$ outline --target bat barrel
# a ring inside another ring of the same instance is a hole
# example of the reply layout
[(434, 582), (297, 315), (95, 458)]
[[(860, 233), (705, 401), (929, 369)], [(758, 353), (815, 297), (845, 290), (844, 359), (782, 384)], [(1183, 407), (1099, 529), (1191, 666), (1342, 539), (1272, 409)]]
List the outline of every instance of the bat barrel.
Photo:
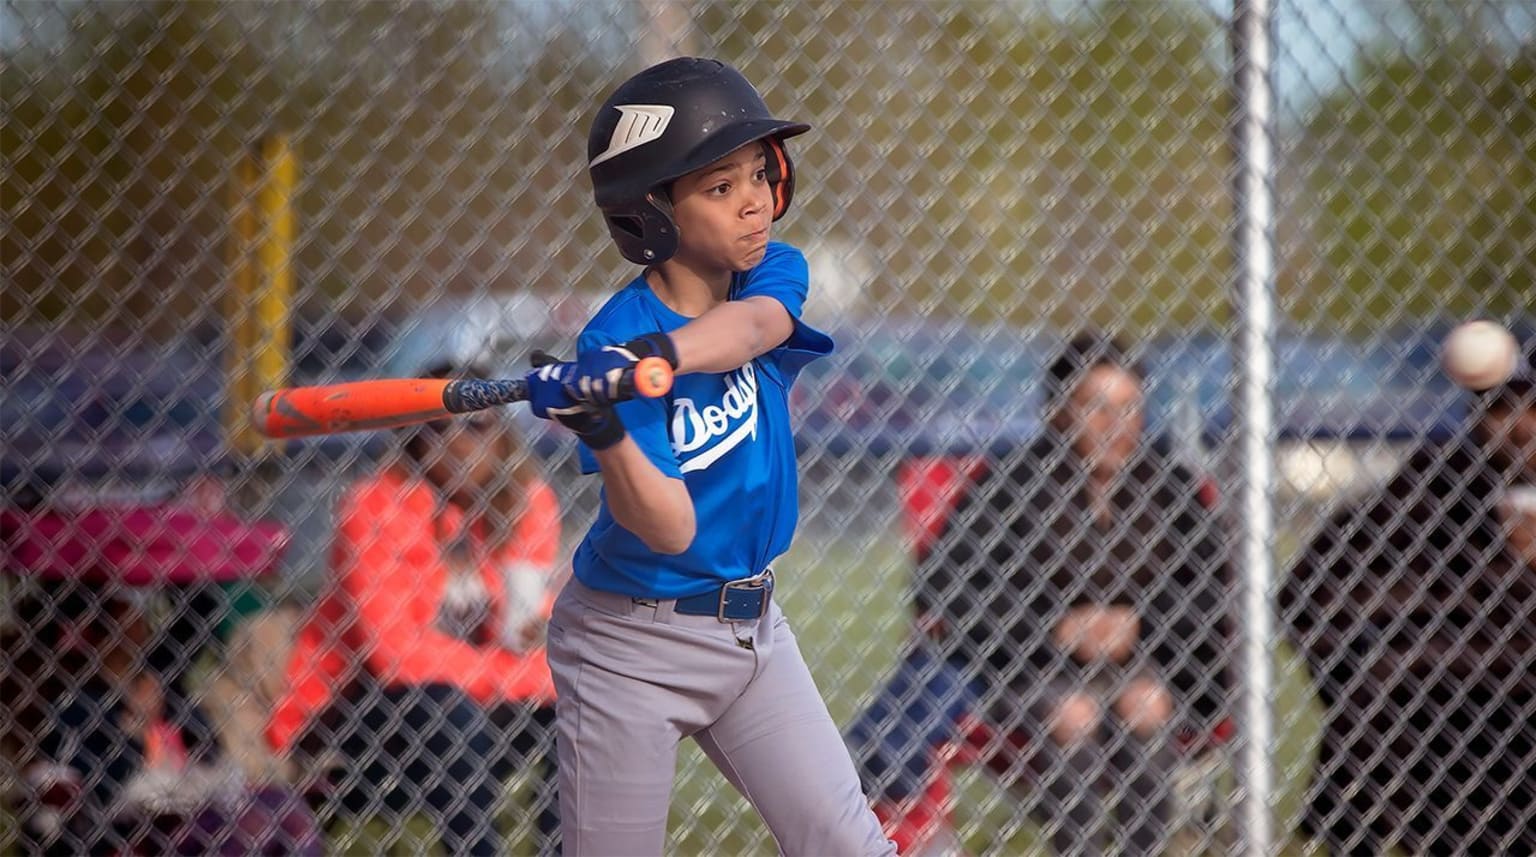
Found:
[(270, 438), (288, 438), (398, 427), (442, 418), (450, 414), (444, 403), (444, 390), (450, 382), (442, 379), (396, 379), (355, 382), (332, 385), (290, 388), (261, 394), (253, 405), (253, 421), (259, 432)]

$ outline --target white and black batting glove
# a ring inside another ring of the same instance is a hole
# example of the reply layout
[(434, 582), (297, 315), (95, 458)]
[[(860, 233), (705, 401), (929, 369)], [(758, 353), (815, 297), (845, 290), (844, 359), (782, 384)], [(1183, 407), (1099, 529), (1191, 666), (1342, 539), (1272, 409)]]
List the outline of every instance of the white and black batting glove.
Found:
[(619, 443), (626, 436), (626, 430), (614, 409), (608, 405), (597, 405), (577, 400), (566, 390), (576, 364), (562, 362), (541, 351), (535, 351), (531, 357), (531, 363), (536, 368), (527, 375), (530, 410), (539, 418), (556, 420), (578, 435), (589, 448), (596, 450), (606, 449)]
[(675, 370), (678, 362), (676, 349), (670, 337), (664, 333), (658, 332), (645, 335), (619, 345), (610, 345), (581, 352), (574, 363), (574, 370), (566, 380), (566, 390), (573, 399), (595, 405), (610, 405), (620, 399), (622, 386), (626, 372), (634, 368), (638, 362), (649, 357), (662, 357)]

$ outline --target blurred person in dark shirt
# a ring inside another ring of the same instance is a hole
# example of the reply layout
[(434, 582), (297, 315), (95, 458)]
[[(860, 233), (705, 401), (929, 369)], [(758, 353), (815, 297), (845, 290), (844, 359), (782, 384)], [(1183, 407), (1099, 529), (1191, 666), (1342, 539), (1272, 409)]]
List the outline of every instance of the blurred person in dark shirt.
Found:
[(1319, 530), (1291, 570), (1281, 594), (1281, 613), (1294, 641), (1305, 654), (1324, 707), (1322, 747), (1303, 827), (1337, 854), (1382, 854), (1389, 846), (1417, 854), (1536, 854), (1536, 505), (1536, 374), (1530, 367), (1530, 344), (1522, 371), (1505, 384), (1473, 395), (1472, 415), (1459, 436), (1415, 451), (1381, 491), (1335, 513)]
[[(868, 716), (850, 730), (851, 741), (867, 745), (865, 776), (895, 785), (878, 799), (901, 799), (914, 783), (908, 774), (927, 760), (910, 758), (944, 739), (962, 714), (980, 719), (1015, 753), (1006, 764), (989, 766), (1042, 804), (1058, 854), (1104, 854), (1103, 824), (1117, 803), (1121, 853), (1154, 854), (1166, 848), (1177, 736), (1208, 732), (1224, 708), (1224, 555), (1208, 486), (1144, 431), (1142, 372), (1116, 340), (1087, 333), (1073, 339), (1049, 368), (1045, 381), (1047, 430), (1034, 444), (984, 468), (962, 496), (933, 548), (919, 563), (917, 608), (935, 630), (936, 644), (914, 650)], [(905, 715), (925, 718), (919, 728), (876, 722)]]

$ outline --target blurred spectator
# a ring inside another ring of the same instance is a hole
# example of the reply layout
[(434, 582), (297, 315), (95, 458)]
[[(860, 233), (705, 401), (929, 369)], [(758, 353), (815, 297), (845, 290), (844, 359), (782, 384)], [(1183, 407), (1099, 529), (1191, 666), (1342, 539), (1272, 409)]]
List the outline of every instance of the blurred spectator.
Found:
[(297, 607), (279, 606), (252, 613), (231, 630), (223, 666), (209, 680), (202, 701), (224, 754), (253, 783), (293, 783), (297, 778), (297, 770), (290, 759), (274, 752), (266, 739), (267, 722), (287, 689), (287, 665), (303, 616)]
[(319, 833), (301, 800), (278, 784), (250, 784), (222, 755), (205, 712), (165, 682), (149, 663), (151, 591), (72, 583), (25, 596), (15, 605), (17, 616), (30, 624), (14, 629), (7, 643), (8, 697), (17, 700), (17, 726), (37, 743), (22, 754), (27, 789), (21, 813), (26, 844), (37, 851), (73, 854), (132, 853), (320, 855)]
[(1070, 341), (1044, 378), (1048, 428), (1040, 439), (1000, 466), (979, 468), (929, 552), (919, 558), (917, 608), (934, 641), (914, 646), (885, 690), (850, 732), (888, 824), (924, 785), (937, 747), (953, 740), (968, 718), (978, 718), (989, 733), (989, 766), (1010, 785), (1040, 801), (1058, 854), (1105, 854), (1101, 828), (1118, 802), (1121, 853), (1158, 854), (1166, 844), (1177, 733), (1206, 735), (1212, 728), (1224, 703), (1223, 552), (1207, 486), (1143, 435), (1143, 378), (1118, 342), (1086, 333)]
[[(303, 626), (288, 663), (289, 686), (269, 725), (268, 738), (283, 753), (297, 748), (304, 759), (339, 753), (334, 803), (354, 814), (425, 812), (450, 853), (489, 854), (504, 851), (495, 816), (506, 779), (513, 771), (536, 765), (535, 804), (543, 851), (557, 849), (558, 805), (554, 790), (553, 687), (545, 660), (542, 635), (553, 599), (551, 577), (560, 540), (559, 506), (509, 423), (495, 413), (441, 421), (408, 431), (397, 455), (349, 490), (341, 503), (333, 552), (334, 585)], [(429, 373), (436, 377), (484, 376), (477, 371), (442, 366)]]
[(28, 846), (70, 853), (141, 849), (190, 853), (319, 853), (319, 837), (307, 808), (278, 781), (250, 781), (230, 758), (207, 711), (192, 699), (209, 700), (194, 673), (214, 664), (215, 641), (207, 630), (225, 611), (223, 601), (210, 597), (223, 585), (248, 584), (276, 568), (287, 542), (285, 529), (271, 522), (247, 521), (221, 508), (196, 508), (175, 499), (151, 504), (11, 507), (0, 510), (7, 573), (15, 575), (11, 625), (6, 629), (3, 696), (8, 702), (4, 749), (24, 775), (19, 808)]
[(1304, 829), (1339, 854), (1383, 854), (1393, 847), (1414, 854), (1536, 854), (1536, 521), (1536, 373), (1528, 366), (1508, 383), (1474, 396), (1472, 419), (1456, 439), (1417, 451), (1380, 492), (1334, 514), (1306, 547), (1281, 590), (1282, 616), (1307, 659), (1325, 710), (1319, 773), (1310, 790)]

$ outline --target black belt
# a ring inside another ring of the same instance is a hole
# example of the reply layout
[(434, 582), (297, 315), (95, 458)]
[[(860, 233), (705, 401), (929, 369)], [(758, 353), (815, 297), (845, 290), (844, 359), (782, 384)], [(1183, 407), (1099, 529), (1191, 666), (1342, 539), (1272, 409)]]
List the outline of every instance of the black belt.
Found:
[(774, 583), (772, 570), (768, 569), (755, 576), (727, 582), (718, 588), (699, 595), (676, 599), (673, 612), (689, 615), (714, 616), (722, 622), (758, 620), (765, 615), (770, 604)]

